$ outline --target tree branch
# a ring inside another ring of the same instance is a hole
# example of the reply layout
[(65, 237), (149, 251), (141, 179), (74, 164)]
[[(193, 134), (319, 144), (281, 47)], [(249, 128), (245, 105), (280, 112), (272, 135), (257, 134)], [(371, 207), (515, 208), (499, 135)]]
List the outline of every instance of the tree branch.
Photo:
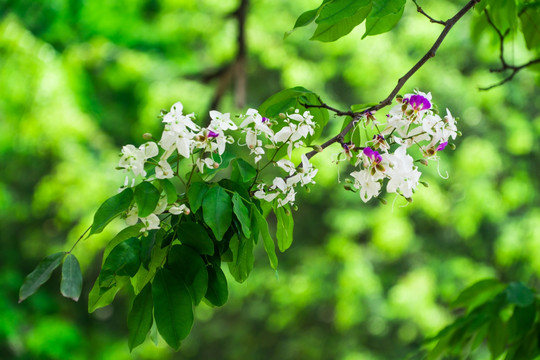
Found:
[[(357, 123), (366, 114), (377, 111), (391, 104), (394, 98), (409, 79), (431, 58), (435, 56), (436, 52), (447, 35), (454, 25), (470, 10), (478, 3), (483, 0), (471, 0), (451, 18), (446, 21), (442, 31), (432, 46), (424, 56), (403, 76), (398, 80), (397, 84), (387, 97), (375, 105), (362, 112), (353, 112), (353, 119), (341, 132), (321, 145), (319, 150), (314, 150), (306, 154), (307, 158), (309, 159), (316, 155), (320, 151), (337, 142), (342, 142), (345, 136)], [(320, 105), (323, 107), (328, 108), (330, 107)]]
[(417, 11), (429, 19), (431, 23), (435, 23), (440, 24), (444, 26), (446, 25), (446, 22), (438, 20), (435, 19), (430, 16), (421, 8), (417, 2), (417, 0), (413, 0), (414, 4), (416, 5)]
[(502, 67), (495, 69), (490, 69), (490, 72), (503, 72), (511, 69), (510, 75), (509, 75), (499, 82), (489, 86), (485, 87), (480, 87), (479, 90), (486, 91), (502, 85), (512, 80), (517, 73), (523, 69), (527, 67), (535, 64), (540, 63), (540, 58), (534, 59), (522, 65), (517, 66), (508, 64), (504, 58), (504, 40), (509, 31), (507, 31), (504, 35), (497, 27), (493, 22), (491, 18), (486, 8), (484, 11), (487, 20), (490, 26), (494, 29), (497, 34), (499, 38), (499, 44), (500, 52), (499, 59)]

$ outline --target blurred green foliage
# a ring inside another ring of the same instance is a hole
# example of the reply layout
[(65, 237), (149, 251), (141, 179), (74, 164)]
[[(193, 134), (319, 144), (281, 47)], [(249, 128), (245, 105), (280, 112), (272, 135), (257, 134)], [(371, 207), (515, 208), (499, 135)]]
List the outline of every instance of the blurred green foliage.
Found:
[[(437, 54), (409, 82), (403, 92), (431, 91), (435, 102), (462, 119), (458, 124), (463, 133), (454, 152), (444, 151), (439, 166), (425, 167), (423, 180), (430, 184), (416, 193), (413, 204), (389, 197), (389, 204), (363, 203), (358, 196), (342, 189), (346, 166), (333, 164), (339, 148), (330, 148), (313, 159), (320, 171), (316, 186), (298, 202), (294, 245), (281, 257), (277, 275), (268, 267), (263, 248), (257, 247), (255, 268), (244, 285), (231, 281), (229, 304), (217, 310), (202, 306), (197, 310), (195, 326), (178, 353), (172, 353), (161, 340), (156, 348), (150, 340), (129, 354), (125, 319), (130, 307), (130, 294), (122, 293), (118, 302), (88, 316), (86, 298), (98, 271), (102, 249), (120, 228), (119, 223), (80, 245), (75, 252), (86, 276), (80, 303), (62, 298), (59, 292), (60, 273), (20, 306), (16, 296), (23, 279), (44, 255), (67, 249), (91, 222), (93, 211), (122, 184), (122, 174), (114, 171), (120, 146), (127, 143), (141, 144), (140, 133), (160, 131), (159, 110), (181, 100), (188, 112), (207, 112), (218, 82), (200, 82), (200, 76), (227, 63), (236, 55), (236, 24), (228, 14), (237, 7), (237, 1), (198, 0), (54, 0), (48, 1), (0, 0), (0, 239), (3, 250), (0, 255), (0, 352), (2, 358), (25, 359), (174, 359), (402, 359), (419, 349), (424, 338), (433, 335), (457, 316), (448, 306), (464, 287), (488, 276), (538, 287), (540, 235), (539, 178), (540, 93), (537, 74), (524, 70), (505, 86), (481, 93), (477, 88), (498, 82), (500, 75), (487, 71), (498, 63), (498, 38), (491, 32), (471, 38), (471, 19), (478, 14), (470, 14), (452, 30)], [(328, 104), (345, 109), (352, 104), (377, 102), (386, 96), (396, 82), (426, 51), (440, 31), (407, 2), (403, 18), (392, 32), (363, 40), (361, 27), (334, 43), (307, 42), (315, 27), (300, 28), (283, 42), (283, 32), (290, 30), (299, 14), (320, 4), (316, 1), (302, 0), (291, 2), (262, 0), (251, 3), (247, 24), (248, 50), (248, 106), (257, 108), (265, 98), (286, 87), (303, 86), (318, 93)], [(507, 49), (507, 61), (520, 64), (532, 59), (523, 38), (516, 35)], [(463, 5), (456, 0), (425, 4), (424, 8), (432, 17), (446, 19)], [(228, 92), (218, 110), (235, 112), (233, 96)], [(487, 346), (482, 346), (471, 358), (489, 359)], [(334, 134), (341, 128), (341, 119), (330, 116)]]

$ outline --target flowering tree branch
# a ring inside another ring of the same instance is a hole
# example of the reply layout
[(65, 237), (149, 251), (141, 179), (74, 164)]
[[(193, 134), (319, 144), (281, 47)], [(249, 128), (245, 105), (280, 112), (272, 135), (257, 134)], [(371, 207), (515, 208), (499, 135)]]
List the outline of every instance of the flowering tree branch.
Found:
[(517, 73), (523, 69), (530, 66), (535, 64), (540, 63), (540, 58), (534, 59), (524, 64), (518, 66), (509, 64), (506, 61), (504, 57), (504, 41), (509, 31), (503, 34), (497, 27), (493, 22), (491, 18), (487, 9), (485, 9), (484, 11), (487, 20), (490, 26), (494, 29), (497, 34), (499, 38), (499, 44), (500, 52), (499, 57), (501, 66), (500, 68), (490, 69), (490, 72), (504, 72), (511, 69), (511, 73), (509, 75), (499, 82), (489, 86), (479, 88), (479, 90), (486, 91), (502, 85), (512, 80)]
[(344, 137), (357, 123), (364, 115), (381, 109), (391, 104), (394, 98), (409, 79), (431, 58), (435, 56), (436, 52), (451, 29), (467, 12), (473, 8), (475, 4), (479, 3), (482, 0), (471, 0), (451, 18), (444, 22), (444, 27), (440, 34), (432, 46), (422, 58), (403, 76), (398, 80), (397, 84), (387, 97), (375, 105), (362, 112), (355, 112), (351, 114), (347, 112), (337, 111), (325, 104), (318, 106), (326, 108), (335, 112), (339, 115), (352, 115), (353, 120), (338, 134), (321, 145), (319, 149), (307, 153), (307, 158), (310, 159), (318, 153), (334, 143), (343, 141)]
[(446, 22), (438, 20), (435, 19), (430, 16), (421, 8), (417, 2), (417, 0), (413, 0), (417, 8), (417, 11), (426, 17), (431, 21), (429, 22), (440, 24), (444, 26), (446, 25)]

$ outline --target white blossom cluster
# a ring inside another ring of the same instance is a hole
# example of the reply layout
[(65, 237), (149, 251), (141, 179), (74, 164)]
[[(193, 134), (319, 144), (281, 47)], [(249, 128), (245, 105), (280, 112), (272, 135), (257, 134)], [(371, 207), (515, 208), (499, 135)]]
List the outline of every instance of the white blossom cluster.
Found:
[(282, 159), (275, 162), (277, 166), (287, 172), (288, 176), (274, 178), (271, 185), (260, 183), (257, 187), (257, 191), (253, 194), (256, 198), (271, 202), (277, 200), (278, 207), (294, 203), (296, 194), (295, 187), (299, 185), (303, 186), (314, 183), (313, 179), (317, 171), (306, 156), (302, 155), (302, 166), (298, 168), (291, 160), (293, 149), (303, 146), (306, 138), (315, 133), (315, 124), (312, 116), (307, 110), (301, 115), (297, 109), (294, 114), (283, 114), (283, 121), (285, 125), (276, 132), (273, 131), (270, 120), (261, 116), (255, 109), (249, 109), (240, 126), (246, 137), (246, 144), (254, 158), (255, 163), (259, 162), (265, 153), (263, 142), (267, 143), (266, 147), (277, 151), (282, 148), (287, 148), (288, 159)]
[[(421, 175), (411, 156), (407, 153), (407, 149), (414, 145), (419, 146), (424, 156), (433, 159), (437, 159), (437, 152), (443, 150), (448, 144), (450, 138), (455, 139), (457, 135), (455, 120), (447, 108), (447, 114), (443, 119), (432, 110), (431, 93), (418, 92), (414, 94), (408, 94), (403, 97), (398, 105), (392, 108), (387, 116), (386, 127), (370, 141), (366, 145), (356, 156), (356, 164), (361, 169), (350, 174), (354, 179), (354, 187), (359, 190), (360, 196), (364, 202), (380, 195), (384, 179), (388, 179), (385, 190), (390, 193), (398, 193), (409, 199), (418, 184)], [(348, 145), (344, 143), (344, 150), (350, 158), (351, 153)], [(393, 154), (389, 151), (393, 143), (398, 145)]]

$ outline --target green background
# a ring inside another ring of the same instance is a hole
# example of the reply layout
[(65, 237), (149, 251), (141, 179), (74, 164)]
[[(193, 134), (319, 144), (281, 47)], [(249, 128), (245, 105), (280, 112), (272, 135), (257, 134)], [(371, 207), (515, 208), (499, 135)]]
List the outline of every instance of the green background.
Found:
[[(126, 337), (131, 295), (123, 291), (112, 305), (88, 315), (86, 297), (98, 273), (103, 246), (124, 225), (118, 220), (104, 232), (80, 244), (75, 252), (85, 273), (82, 299), (77, 304), (59, 294), (59, 270), (47, 284), (22, 304), (17, 304), (18, 290), (23, 280), (43, 256), (69, 248), (92, 221), (93, 211), (123, 183), (123, 173), (114, 170), (122, 144), (142, 144), (141, 133), (162, 131), (158, 113), (180, 100), (186, 110), (205, 118), (219, 81), (201, 82), (201, 75), (230, 62), (236, 51), (236, 22), (228, 14), (238, 6), (237, 1), (109, 0), (0, 1), (0, 247), (0, 357), (8, 359), (340, 359), (402, 359), (419, 349), (424, 338), (437, 332), (457, 315), (447, 307), (464, 287), (488, 276), (538, 287), (540, 238), (539, 175), (540, 93), (536, 74), (525, 69), (506, 85), (483, 93), (477, 88), (498, 82), (502, 77), (487, 70), (498, 65), (498, 45), (494, 35), (473, 36), (471, 20), (480, 15), (469, 13), (451, 32), (437, 53), (403, 88), (402, 94), (418, 89), (432, 93), (435, 104), (460, 118), (458, 126), (464, 135), (456, 141), (457, 149), (443, 151), (440, 162), (421, 169), (429, 188), (419, 187), (412, 204), (387, 195), (388, 206), (374, 200), (365, 205), (357, 195), (343, 190), (346, 169), (344, 163), (335, 164), (339, 146), (331, 147), (313, 159), (319, 170), (316, 186), (299, 196), (293, 247), (280, 256), (279, 273), (273, 272), (259, 243), (254, 271), (244, 284), (231, 283), (229, 301), (223, 308), (197, 307), (195, 326), (177, 354), (171, 351), (162, 340), (156, 348), (150, 340), (129, 354)], [(320, 4), (315, 0), (279, 1), (260, 0), (252, 3), (247, 18), (247, 108), (236, 109), (231, 86), (217, 110), (234, 113), (260, 105), (267, 97), (286, 87), (303, 86), (319, 94), (325, 102), (344, 110), (352, 104), (377, 102), (386, 97), (397, 81), (430, 47), (442, 28), (417, 13), (413, 3), (407, 3), (404, 16), (392, 32), (362, 40), (363, 25), (335, 43), (309, 42), (314, 27), (301, 28), (284, 41), (283, 32), (290, 30), (299, 14)], [(423, 8), (436, 18), (447, 19), (463, 5), (460, 1), (428, 2)], [(521, 64), (532, 58), (519, 36), (507, 44), (507, 62)], [(328, 137), (340, 130), (341, 119), (331, 116)], [(483, 347), (472, 358), (489, 358)], [(386, 109), (375, 115), (383, 120)]]

